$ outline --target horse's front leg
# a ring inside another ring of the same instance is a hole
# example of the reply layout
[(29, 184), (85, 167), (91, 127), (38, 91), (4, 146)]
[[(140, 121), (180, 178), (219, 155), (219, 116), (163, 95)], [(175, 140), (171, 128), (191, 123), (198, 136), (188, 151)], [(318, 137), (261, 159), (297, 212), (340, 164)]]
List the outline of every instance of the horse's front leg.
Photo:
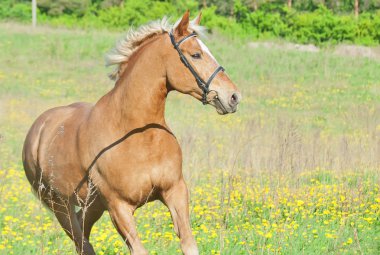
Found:
[(117, 229), (119, 233), (123, 238), (127, 244), (129, 248), (132, 255), (147, 255), (148, 251), (144, 248), (138, 235), (136, 228), (136, 226), (133, 215), (135, 208), (126, 202), (122, 200), (115, 200), (109, 205), (109, 213), (113, 223)]
[(180, 239), (182, 252), (186, 255), (199, 255), (197, 245), (191, 231), (190, 221), (189, 214), (189, 199), (188, 190), (186, 185), (183, 179), (182, 179), (168, 190), (162, 193), (163, 201), (170, 211), (174, 225), (174, 228), (176, 233)]

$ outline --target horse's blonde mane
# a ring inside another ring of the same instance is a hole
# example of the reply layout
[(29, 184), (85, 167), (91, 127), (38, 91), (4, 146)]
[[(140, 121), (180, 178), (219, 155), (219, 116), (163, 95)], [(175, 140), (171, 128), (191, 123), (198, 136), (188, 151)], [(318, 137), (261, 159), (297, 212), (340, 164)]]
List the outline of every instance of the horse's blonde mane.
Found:
[[(121, 64), (127, 62), (130, 57), (139, 47), (145, 40), (159, 34), (164, 34), (162, 33), (168, 32), (180, 22), (180, 20), (177, 21), (174, 26), (170, 24), (168, 18), (164, 17), (163, 19), (150, 22), (150, 23), (143, 25), (136, 29), (131, 28), (123, 38), (117, 42), (115, 47), (105, 56), (106, 66), (116, 65), (115, 70), (109, 74), (110, 79), (117, 80), (119, 75)], [(193, 20), (190, 24), (189, 29), (193, 30), (200, 34), (203, 34), (204, 28), (195, 24)]]

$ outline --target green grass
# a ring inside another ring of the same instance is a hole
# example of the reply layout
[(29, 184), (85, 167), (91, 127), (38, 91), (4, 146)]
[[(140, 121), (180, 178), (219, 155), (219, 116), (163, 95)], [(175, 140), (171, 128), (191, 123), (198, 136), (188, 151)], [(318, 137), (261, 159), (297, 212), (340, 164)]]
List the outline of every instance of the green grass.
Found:
[[(219, 116), (212, 107), (205, 107), (189, 96), (173, 93), (169, 96), (166, 113), (168, 122), (181, 143), (184, 156), (184, 173), (191, 192), (192, 225), (202, 254), (380, 254), (380, 196), (379, 192), (380, 110), (380, 60), (332, 55), (328, 49), (315, 53), (249, 47), (246, 41), (230, 40), (212, 34), (205, 42), (242, 91), (243, 100), (236, 114), (228, 116)], [(0, 28), (0, 187), (0, 254), (73, 254), (74, 248), (51, 214), (41, 206), (30, 190), (21, 166), (21, 149), (26, 132), (36, 117), (50, 107), (81, 101), (94, 102), (114, 86), (106, 75), (108, 70), (104, 68), (103, 56), (121, 35), (105, 31), (77, 31), (42, 27), (34, 31), (23, 25), (1, 23)], [(179, 254), (179, 243), (173, 232), (170, 218), (166, 208), (158, 203), (152, 203), (136, 211), (139, 232), (147, 248), (154, 254)], [(127, 252), (106, 214), (95, 226), (92, 242), (99, 254), (118, 254)]]

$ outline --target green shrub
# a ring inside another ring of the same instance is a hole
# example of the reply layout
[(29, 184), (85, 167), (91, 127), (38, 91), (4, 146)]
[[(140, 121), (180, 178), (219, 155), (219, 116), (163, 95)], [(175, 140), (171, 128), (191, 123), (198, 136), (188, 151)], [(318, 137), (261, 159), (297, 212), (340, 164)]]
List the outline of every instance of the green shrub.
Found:
[(215, 6), (211, 6), (213, 7), (206, 8), (202, 10), (202, 24), (206, 27), (212, 32), (213, 30), (217, 30), (227, 35), (241, 37), (246, 37), (247, 35), (246, 31), (244, 30), (242, 26), (235, 21), (235, 19), (217, 15), (215, 13), (217, 8)]
[(78, 16), (83, 16), (83, 15), (90, 6), (92, 1), (88, 0), (37, 0), (38, 6), (42, 13), (46, 13), (51, 16), (57, 16), (65, 14), (73, 15)]
[[(167, 2), (152, 2), (148, 0), (144, 0), (140, 1), (126, 1), (122, 7), (113, 7), (101, 10), (92, 14), (96, 16), (101, 24), (101, 26), (115, 28), (126, 28), (130, 26), (137, 26), (147, 22), (151, 20), (155, 20), (163, 17), (168, 13), (175, 13), (175, 7)], [(89, 18), (88, 14), (85, 18)]]
[(26, 21), (31, 20), (31, 4), (25, 3), (16, 3), (9, 1), (4, 1), (4, 2), (0, 4), (0, 18), (3, 19), (13, 19), (19, 21)]
[[(352, 14), (337, 14), (323, 5), (317, 5), (318, 0), (309, 0), (304, 2), (304, 7), (300, 5), (296, 8), (308, 8), (314, 11), (302, 12), (293, 9), (289, 9), (279, 0), (269, 1), (261, 5), (259, 10), (254, 11), (246, 4), (246, 0), (234, 0), (233, 15), (223, 16), (219, 14), (222, 10), (216, 6), (210, 6), (202, 10), (203, 16), (202, 23), (212, 31), (216, 30), (231, 37), (250, 38), (284, 38), (298, 43), (333, 44), (342, 42), (369, 45), (380, 44), (380, 12), (362, 13), (357, 20)], [(124, 30), (131, 26), (138, 26), (151, 20), (155, 20), (167, 15), (172, 15), (172, 21), (178, 18), (183, 11), (189, 8), (194, 16), (198, 10), (198, 0), (166, 0), (161, 1), (153, 0), (86, 0), (82, 1), (76, 0), (39, 0), (40, 13), (38, 17), (39, 22), (58, 26), (92, 28), (102, 28)], [(23, 0), (3, 0), (0, 4), (0, 19), (12, 19), (20, 21), (29, 21), (31, 17), (31, 6), (29, 1)], [(377, 0), (368, 2), (371, 6), (375, 6)], [(329, 5), (328, 0), (325, 5)], [(344, 4), (349, 6), (349, 2)]]

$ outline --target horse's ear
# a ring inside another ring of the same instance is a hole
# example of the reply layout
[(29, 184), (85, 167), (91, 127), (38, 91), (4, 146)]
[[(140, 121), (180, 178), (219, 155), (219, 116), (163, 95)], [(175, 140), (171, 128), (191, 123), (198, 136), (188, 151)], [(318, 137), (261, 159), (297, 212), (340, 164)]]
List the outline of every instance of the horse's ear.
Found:
[(202, 16), (202, 12), (199, 12), (199, 13), (195, 19), (194, 20), (193, 19), (191, 23), (196, 25), (200, 25), (201, 18)]
[(189, 19), (190, 13), (188, 9), (184, 14), (181, 20), (178, 24), (175, 29), (175, 31), (178, 36), (182, 36), (183, 35), (187, 32), (189, 24)]

